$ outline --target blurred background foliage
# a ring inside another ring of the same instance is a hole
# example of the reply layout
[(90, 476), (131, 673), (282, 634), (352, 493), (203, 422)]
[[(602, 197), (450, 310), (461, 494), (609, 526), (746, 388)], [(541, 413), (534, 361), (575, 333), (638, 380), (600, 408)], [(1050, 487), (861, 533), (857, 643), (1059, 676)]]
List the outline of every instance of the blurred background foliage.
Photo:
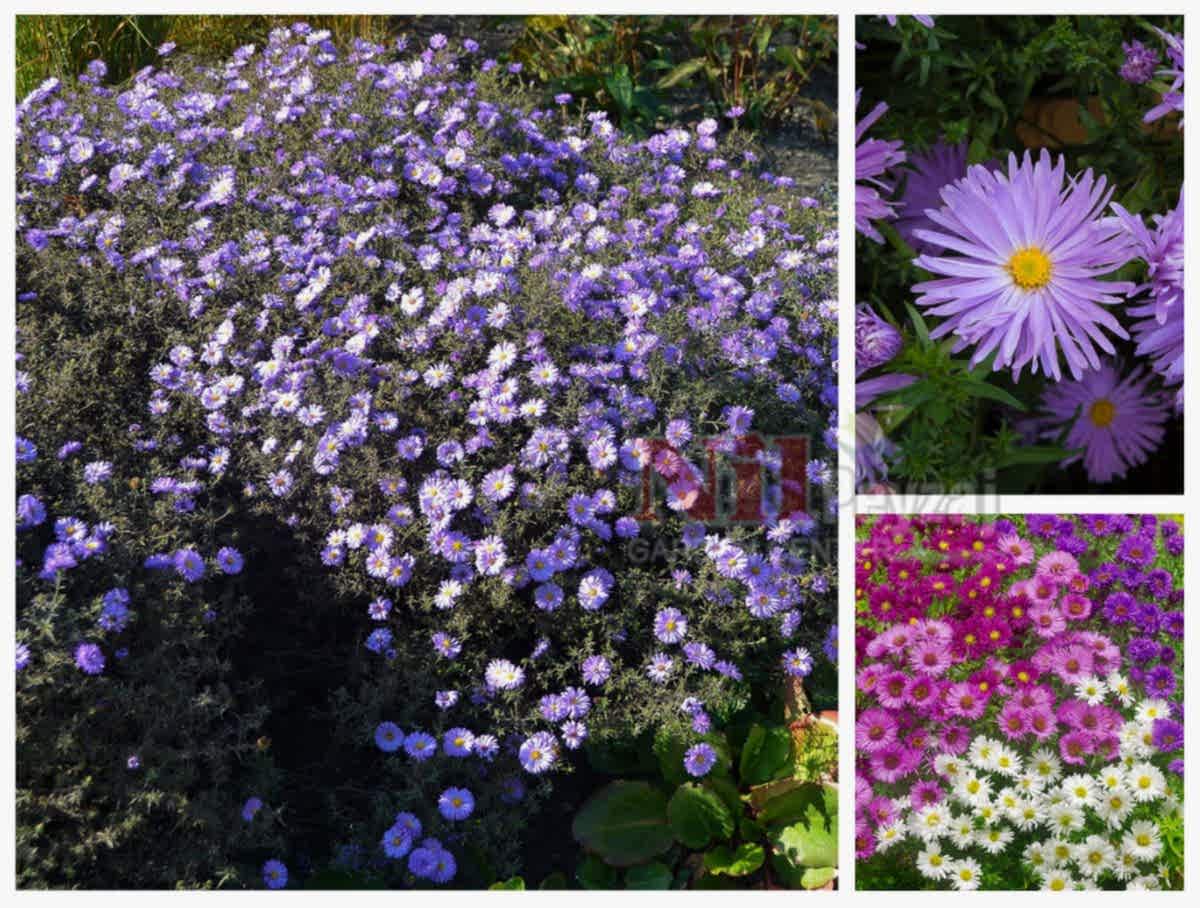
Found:
[[(756, 128), (805, 119), (827, 139), (833, 133), (835, 116), (826, 101), (805, 94), (820, 70), (831, 79), (836, 69), (836, 18), (831, 16), (587, 16), (539, 15), (488, 18), (504, 25), (502, 48), (484, 40), (486, 50), (521, 67), (543, 85), (548, 95), (568, 91), (582, 104), (607, 111), (622, 129), (644, 134), (685, 106), (702, 115), (719, 117), (735, 106), (744, 109), (742, 122)], [(157, 59), (157, 47), (167, 41), (218, 60), (242, 44), (264, 42), (269, 31), (295, 17), (260, 15), (244, 16), (190, 15), (72, 16), (17, 16), (16, 41), (16, 91), (20, 99), (47, 77), (72, 78), (92, 59), (103, 59), (109, 66), (109, 80), (119, 84)], [(315, 28), (329, 29), (340, 44), (360, 38), (378, 41), (405, 31), (408, 23), (437, 29), (439, 17), (407, 17), (327, 15), (306, 17)]]

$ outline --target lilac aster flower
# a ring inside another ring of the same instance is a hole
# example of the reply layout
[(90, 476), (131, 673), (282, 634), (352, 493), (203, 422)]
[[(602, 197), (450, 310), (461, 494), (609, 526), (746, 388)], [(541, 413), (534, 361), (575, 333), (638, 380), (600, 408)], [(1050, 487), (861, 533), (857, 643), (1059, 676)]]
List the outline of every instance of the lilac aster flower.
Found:
[(422, 732), (410, 732), (404, 740), (404, 747), (406, 754), (413, 759), (422, 762), (431, 758), (435, 755), (437, 747), (436, 740), (429, 734)]
[(531, 774), (540, 774), (552, 768), (558, 759), (558, 742), (554, 735), (547, 732), (537, 732), (522, 743), (519, 750), (519, 759), (524, 769)]
[(1113, 192), (1103, 175), (1097, 179), (1090, 169), (1067, 182), (1064, 156), (1055, 165), (1044, 148), (1035, 164), (1028, 152), (1020, 162), (1010, 153), (1007, 172), (974, 165), (963, 180), (942, 190), (943, 208), (928, 215), (939, 229), (914, 231), (918, 238), (945, 248), (943, 256), (921, 255), (914, 262), (936, 277), (913, 286), (918, 305), (944, 320), (931, 334), (935, 339), (952, 333), (957, 339), (955, 351), (974, 346), (972, 366), (995, 354), (993, 369), (1011, 368), (1016, 379), (1027, 364), (1058, 380), (1062, 377), (1058, 353), (1060, 346), (1070, 372), (1077, 379), (1086, 370), (1101, 367), (1096, 345), (1109, 354), (1115, 351), (1101, 328), (1123, 339), (1128, 336), (1115, 317), (1103, 307), (1117, 304), (1134, 288), (1131, 283), (1099, 280), (1129, 261), (1131, 242), (1117, 219), (1100, 217)]
[(813, 657), (806, 648), (800, 647), (785, 652), (782, 657), (782, 662), (785, 672), (792, 677), (807, 677), (813, 670)]
[(581, 671), (584, 682), (594, 686), (602, 685), (607, 681), (611, 673), (611, 665), (606, 657), (598, 655), (586, 657), (582, 664)]
[(386, 720), (378, 725), (374, 734), (374, 739), (377, 746), (382, 752), (391, 753), (397, 751), (404, 745), (405, 735), (395, 723)]
[(412, 848), (414, 834), (402, 824), (397, 822), (385, 832), (381, 841), (382, 849), (387, 857), (393, 859), (401, 859), (407, 856)]
[(172, 562), (176, 572), (188, 582), (195, 582), (203, 578), (205, 571), (204, 559), (194, 550), (190, 549), (180, 549), (173, 555)]
[(86, 674), (91, 675), (97, 675), (104, 671), (105, 663), (105, 658), (98, 644), (87, 642), (82, 642), (76, 646), (74, 653), (74, 661), (78, 668)]
[(717, 762), (717, 754), (711, 745), (704, 743), (699, 743), (688, 748), (684, 757), (683, 764), (686, 772), (693, 777), (698, 778), (706, 776)]
[(1183, 129), (1184, 97), (1183, 93), (1184, 77), (1184, 48), (1182, 36), (1177, 36), (1155, 27), (1155, 30), (1166, 45), (1167, 53), (1172, 65), (1158, 71), (1157, 75), (1172, 79), (1172, 84), (1161, 97), (1160, 103), (1145, 114), (1144, 122), (1153, 122), (1172, 113), (1180, 113), (1179, 129)]
[(235, 575), (240, 573), (244, 565), (244, 561), (243, 557), (237, 549), (230, 547), (223, 547), (218, 552), (216, 556), (216, 562), (218, 567), (224, 574), (231, 575)]
[(245, 801), (241, 810), (242, 819), (247, 822), (251, 822), (263, 805), (262, 799), (256, 796), (252, 796)]
[(1095, 482), (1108, 482), (1117, 477), (1123, 477), (1129, 468), (1142, 464), (1161, 442), (1165, 433), (1164, 425), (1170, 414), (1170, 404), (1165, 395), (1151, 389), (1150, 375), (1139, 366), (1123, 378), (1112, 364), (1106, 364), (1082, 379), (1064, 381), (1048, 387), (1043, 395), (1042, 407), (1046, 414), (1042, 436), (1047, 439), (1057, 438), (1066, 427), (1066, 447), (1083, 449), (1081, 453), (1062, 462), (1067, 465), (1081, 459), (1090, 479)]
[(1177, 207), (1166, 214), (1153, 216), (1154, 229), (1147, 227), (1140, 216), (1133, 215), (1115, 203), (1113, 208), (1134, 241), (1134, 255), (1147, 262), (1149, 282), (1137, 287), (1134, 293), (1139, 294), (1149, 291), (1149, 298), (1129, 307), (1128, 312), (1137, 319), (1132, 325), (1138, 354), (1149, 358), (1155, 371), (1162, 375), (1166, 385), (1180, 385), (1176, 398), (1177, 409), (1182, 409), (1184, 368), (1184, 286), (1184, 201), (1182, 187)]
[(112, 466), (111, 462), (105, 461), (94, 461), (85, 465), (83, 473), (84, 481), (90, 485), (97, 485), (111, 478), (112, 474)]
[(927, 217), (926, 210), (941, 208), (941, 192), (944, 187), (961, 179), (966, 175), (968, 144), (964, 141), (950, 146), (940, 139), (927, 150), (910, 154), (903, 170), (905, 177), (904, 187), (898, 203), (895, 226), (902, 238), (916, 251), (937, 254), (942, 251), (942, 247), (927, 242), (916, 235), (918, 229), (929, 230), (936, 229), (936, 225)]
[(28, 646), (24, 643), (18, 642), (15, 648), (15, 668), (18, 673), (28, 666), (31, 660), (31, 652)]
[(660, 610), (656, 615), (654, 621), (654, 635), (660, 642), (668, 644), (677, 643), (686, 637), (688, 628), (688, 622), (686, 616), (676, 608), (671, 607)]
[(860, 373), (884, 364), (894, 358), (900, 351), (902, 344), (902, 334), (893, 326), (878, 316), (868, 303), (859, 303), (855, 311), (855, 372)]
[(1138, 39), (1131, 42), (1122, 42), (1122, 48), (1126, 58), (1124, 63), (1119, 70), (1119, 74), (1122, 79), (1132, 84), (1144, 84), (1150, 81), (1153, 77), (1160, 60), (1159, 52), (1142, 44)]
[[(857, 231), (878, 243), (883, 243), (883, 237), (870, 221), (891, 218), (895, 215), (894, 205), (886, 201), (880, 191), (890, 193), (893, 187), (880, 179), (889, 169), (904, 162), (906, 157), (900, 140), (863, 139), (866, 131), (888, 111), (887, 103), (879, 102), (870, 113), (856, 124), (856, 202), (855, 221)], [(861, 96), (860, 89), (856, 94), (856, 109)]]

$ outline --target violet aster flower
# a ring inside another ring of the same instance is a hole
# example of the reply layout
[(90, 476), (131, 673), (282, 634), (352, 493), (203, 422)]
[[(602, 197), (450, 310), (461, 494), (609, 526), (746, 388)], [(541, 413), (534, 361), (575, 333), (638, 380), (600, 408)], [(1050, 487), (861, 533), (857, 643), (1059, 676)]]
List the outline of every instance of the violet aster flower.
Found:
[(1171, 79), (1172, 83), (1165, 93), (1161, 96), (1160, 103), (1145, 114), (1144, 121), (1148, 123), (1156, 121), (1172, 113), (1180, 113), (1178, 128), (1183, 129), (1184, 97), (1183, 93), (1184, 79), (1184, 48), (1182, 36), (1177, 36), (1156, 27), (1154, 29), (1166, 44), (1167, 53), (1172, 65), (1158, 71), (1157, 75)]
[(934, 230), (937, 226), (927, 217), (926, 210), (941, 208), (941, 192), (944, 187), (961, 179), (966, 175), (968, 143), (964, 141), (950, 146), (940, 139), (926, 151), (910, 154), (906, 163), (904, 187), (898, 203), (895, 226), (902, 237), (916, 251), (937, 254), (943, 250), (940, 245), (924, 241), (916, 235), (916, 230)]
[(1062, 462), (1064, 466), (1082, 459), (1089, 478), (1096, 482), (1108, 482), (1115, 478), (1124, 476), (1129, 468), (1143, 464), (1162, 441), (1171, 406), (1165, 395), (1151, 389), (1150, 375), (1140, 367), (1123, 377), (1112, 364), (1106, 364), (1081, 379), (1065, 381), (1047, 388), (1042, 398), (1042, 406), (1047, 415), (1042, 435), (1048, 439), (1056, 438), (1067, 427), (1066, 445), (1070, 448), (1081, 448), (1082, 452)]
[(74, 660), (78, 668), (86, 674), (91, 675), (97, 675), (104, 671), (105, 663), (105, 656), (98, 645), (90, 642), (82, 642), (74, 650)]
[(1035, 163), (1027, 151), (1019, 163), (1014, 153), (1009, 156), (1007, 172), (975, 165), (963, 180), (942, 190), (943, 208), (928, 214), (939, 230), (916, 229), (917, 238), (945, 247), (943, 256), (921, 255), (914, 262), (936, 277), (914, 286), (918, 305), (944, 320), (930, 335), (935, 339), (952, 333), (957, 339), (955, 351), (974, 346), (972, 366), (995, 354), (993, 369), (1011, 368), (1016, 379), (1026, 365), (1061, 380), (1059, 347), (1073, 376), (1079, 378), (1085, 370), (1101, 367), (1096, 345), (1109, 354), (1115, 351), (1102, 328), (1123, 339), (1129, 336), (1105, 306), (1115, 305), (1134, 288), (1131, 283), (1100, 280), (1129, 261), (1131, 242), (1117, 219), (1100, 217), (1114, 192), (1103, 176), (1096, 178), (1090, 169), (1067, 181), (1064, 156), (1054, 163), (1045, 148)]
[[(878, 243), (883, 243), (883, 237), (870, 221), (895, 217), (894, 205), (885, 200), (879, 190), (890, 193), (893, 187), (879, 178), (889, 169), (905, 161), (902, 141), (897, 140), (863, 139), (864, 133), (888, 111), (887, 103), (879, 102), (870, 113), (856, 124), (856, 211), (855, 218), (857, 231)], [(856, 108), (861, 95), (860, 90), (856, 95)]]
[(1138, 319), (1132, 324), (1138, 355), (1146, 357), (1168, 385), (1179, 385), (1175, 408), (1182, 409), (1184, 368), (1184, 286), (1184, 201), (1182, 187), (1177, 207), (1166, 214), (1153, 216), (1153, 229), (1147, 227), (1140, 216), (1132, 215), (1116, 203), (1112, 206), (1134, 242), (1134, 254), (1147, 262), (1149, 282), (1136, 287), (1135, 295), (1149, 291), (1149, 298), (1129, 307), (1128, 312)]
[(700, 778), (706, 776), (717, 762), (717, 753), (710, 744), (700, 743), (690, 747), (685, 754), (683, 764), (686, 771), (691, 777)]
[(1119, 68), (1119, 74), (1122, 79), (1132, 84), (1144, 84), (1152, 79), (1160, 58), (1158, 51), (1148, 47), (1136, 39), (1131, 42), (1122, 42), (1122, 49), (1126, 57), (1125, 63)]
[(901, 334), (896, 328), (878, 316), (868, 303), (859, 303), (855, 311), (855, 365), (857, 374), (879, 366), (894, 358), (900, 351), (902, 344)]

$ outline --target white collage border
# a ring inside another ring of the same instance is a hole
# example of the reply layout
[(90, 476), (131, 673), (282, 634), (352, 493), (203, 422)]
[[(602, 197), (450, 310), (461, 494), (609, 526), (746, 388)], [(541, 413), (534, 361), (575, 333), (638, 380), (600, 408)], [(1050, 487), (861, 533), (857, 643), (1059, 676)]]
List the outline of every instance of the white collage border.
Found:
[[(886, 2), (753, 0), (746, 4), (705, 0), (648, 0), (644, 3), (564, 0), (556, 2), (330, 0), (324, 2), (252, 0), (179, 3), (123, 0), (16, 0), (0, 17), (0, 96), (4, 106), (5, 168), (0, 180), (0, 216), (4, 226), (0, 382), (10, 390), (15, 380), (15, 250), (13, 229), (15, 180), (13, 49), (15, 45), (14, 14), (256, 13), (275, 14), (492, 14), (563, 13), (713, 15), (768, 13), (839, 15), (838, 118), (839, 282), (839, 488), (839, 667), (840, 889), (833, 893), (755, 893), (752, 897), (776, 902), (798, 898), (832, 899), (835, 904), (914, 904), (926, 893), (855, 892), (853, 859), (854, 547), (854, 511), (913, 513), (927, 508), (948, 513), (1181, 513), (1186, 527), (1200, 526), (1200, 495), (1069, 495), (1003, 496), (869, 496), (854, 500), (854, 149), (854, 16), (919, 12), (933, 15), (978, 14), (1186, 14), (1190, 4), (1174, 0), (1143, 9), (1110, 0), (1000, 3)], [(85, 899), (114, 905), (162, 899), (249, 898), (302, 899), (310, 904), (333, 904), (348, 897), (340, 893), (164, 893), (158, 892), (52, 893), (15, 892), (14, 747), (0, 748), (4, 785), (0, 834), (0, 887), (25, 903), (59, 904)], [(9, 523), (0, 555), (0, 581), (4, 597), (4, 650), (10, 659), (15, 636), (14, 531)], [(570, 896), (595, 903), (679, 899), (731, 902), (750, 893), (706, 893), (571, 892)], [(1185, 315), (1185, 413), (1195, 413), (1200, 377), (1200, 318)], [(465, 905), (480, 892), (357, 893), (348, 898), (376, 902), (400, 898), (411, 904)], [(1185, 797), (1185, 892), (1199, 888), (1190, 876), (1198, 871), (1197, 796)], [(1195, 491), (1200, 475), (1196, 420), (1185, 420), (1185, 489)], [(5, 700), (0, 722), (7, 742), (15, 742), (14, 674), (1, 671)], [(1195, 671), (1187, 667), (1197, 655), (1199, 629), (1185, 637), (1185, 703), (1196, 702)], [(1200, 262), (1196, 205), (1188, 202), (1185, 225), (1185, 260)], [(11, 515), (15, 508), (15, 476), (8, 461), (0, 472), (2, 508)], [(1185, 142), (1185, 171), (1194, 185), (1200, 170), (1200, 142)], [(16, 434), (12, 393), (0, 394), (2, 424), (10, 439)], [(1199, 575), (1200, 541), (1185, 549), (1185, 586)], [(995, 902), (1009, 893), (929, 893), (931, 897)], [(559, 892), (496, 893), (485, 898), (557, 900)], [(1069, 893), (1054, 897), (1071, 901), (1111, 901), (1120, 893)], [(1198, 121), (1199, 89), (1185, 95), (1185, 120)], [(1196, 73), (1197, 44), (1185, 40), (1185, 69)], [(1196, 721), (1186, 725), (1185, 748), (1195, 749), (1200, 732)], [(1154, 893), (1148, 897), (1174, 904), (1185, 895), (1181, 893)], [(1184, 26), (1200, 21), (1200, 9)]]

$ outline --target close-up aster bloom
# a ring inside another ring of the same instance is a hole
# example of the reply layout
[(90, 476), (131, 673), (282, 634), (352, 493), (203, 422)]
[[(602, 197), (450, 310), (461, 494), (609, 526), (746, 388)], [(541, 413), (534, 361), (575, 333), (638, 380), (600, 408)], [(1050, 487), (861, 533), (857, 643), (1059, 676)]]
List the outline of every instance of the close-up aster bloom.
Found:
[(1129, 336), (1107, 307), (1116, 306), (1134, 287), (1126, 281), (1101, 280), (1131, 259), (1129, 238), (1116, 219), (1102, 215), (1115, 189), (1090, 170), (1067, 180), (1065, 157), (1054, 161), (1044, 148), (1035, 161), (1027, 151), (1021, 160), (1010, 153), (1006, 170), (972, 166), (963, 180), (942, 190), (942, 208), (928, 213), (935, 229), (915, 229), (917, 238), (944, 248), (940, 255), (921, 254), (914, 262), (935, 277), (914, 286), (918, 305), (943, 320), (931, 333), (931, 337), (955, 336), (955, 350), (972, 348), (972, 366), (994, 354), (993, 370), (1010, 369), (1016, 379), (1027, 366), (1057, 380), (1063, 376), (1060, 354), (1073, 378), (1101, 365), (1098, 350), (1111, 354), (1115, 351), (1106, 333), (1120, 339)]

